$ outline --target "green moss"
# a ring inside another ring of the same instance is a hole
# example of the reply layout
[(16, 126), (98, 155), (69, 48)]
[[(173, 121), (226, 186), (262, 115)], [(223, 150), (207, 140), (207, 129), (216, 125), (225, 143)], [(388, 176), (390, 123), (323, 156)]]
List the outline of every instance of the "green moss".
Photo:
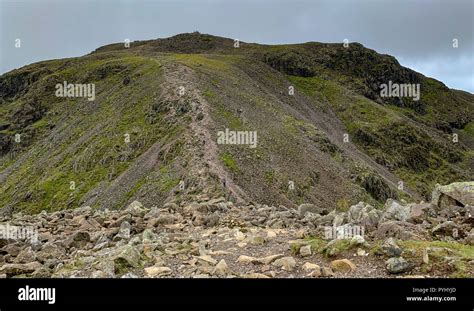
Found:
[(465, 258), (468, 260), (474, 260), (474, 246), (463, 244), (456, 242), (434, 241), (409, 240), (408, 240), (404, 241), (398, 241), (399, 245), (406, 249), (415, 250), (418, 254), (422, 254), (423, 250), (429, 247), (433, 247), (446, 248), (451, 250), (455, 254), (460, 257)]
[(355, 181), (362, 187), (376, 200), (380, 202), (385, 202), (388, 198), (393, 198), (397, 199), (397, 192), (391, 189), (385, 180), (377, 173), (371, 169), (367, 168), (361, 167), (356, 166), (353, 173)]
[(302, 132), (303, 132), (308, 136), (313, 138), (319, 135), (319, 133), (315, 126), (304, 121), (296, 119), (293, 116), (287, 115), (285, 116), (284, 117), (284, 128), (289, 132), (294, 135), (298, 135)]
[(237, 163), (231, 154), (227, 152), (226, 152), (221, 155), (221, 159), (226, 167), (231, 171), (235, 173), (238, 172), (238, 167)]
[(466, 125), (462, 131), (472, 138), (474, 138), (474, 121), (472, 121)]
[(181, 63), (191, 67), (194, 69), (204, 70), (219, 71), (221, 72), (230, 70), (231, 66), (233, 62), (237, 61), (238, 56), (224, 55), (215, 55), (193, 54), (173, 54), (172, 57), (177, 61)]
[(342, 198), (343, 199), (339, 199), (336, 204), (336, 210), (338, 211), (347, 212), (351, 206), (349, 200)]
[(215, 98), (216, 96), (215, 92), (214, 92), (211, 90), (210, 89), (206, 89), (203, 93), (203, 94), (206, 98), (207, 100), (211, 100)]
[(159, 182), (160, 186), (160, 191), (164, 193), (168, 192), (179, 184), (180, 180), (180, 179), (174, 176), (173, 175), (170, 171), (169, 166), (164, 166), (160, 168), (160, 178)]
[(224, 119), (228, 127), (232, 130), (236, 130), (240, 129), (244, 126), (243, 125), (239, 117), (227, 110), (226, 110), (222, 107), (218, 107), (217, 110), (217, 114), (219, 117)]
[(352, 240), (348, 239), (338, 239), (332, 241), (325, 246), (321, 251), (322, 254), (328, 257), (330, 257), (335, 256), (344, 252), (352, 248), (352, 246), (350, 242)]
[(48, 124), (47, 120), (43, 118), (44, 119), (41, 119), (32, 124), (32, 127), (36, 129), (41, 129), (45, 128)]
[[(469, 262), (474, 260), (474, 246), (462, 244), (457, 242), (433, 241), (408, 240), (406, 241), (396, 241), (404, 250), (405, 257), (413, 257), (415, 260), (422, 257), (425, 249), (430, 248), (429, 257), (431, 261), (427, 264), (423, 264), (423, 269), (428, 272), (442, 270), (450, 271), (451, 277), (460, 278), (467, 278), (472, 277), (472, 272), (469, 267)], [(447, 258), (454, 259), (453, 264), (449, 264)]]
[(275, 177), (275, 172), (273, 171), (266, 171), (265, 174), (265, 179), (268, 184), (273, 184), (275, 181), (276, 175)]

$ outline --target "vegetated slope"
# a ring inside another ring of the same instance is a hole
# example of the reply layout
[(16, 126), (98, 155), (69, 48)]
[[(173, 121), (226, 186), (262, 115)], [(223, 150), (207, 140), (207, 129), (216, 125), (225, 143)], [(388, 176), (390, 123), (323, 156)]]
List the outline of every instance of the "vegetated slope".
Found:
[[(355, 43), (346, 48), (339, 44), (311, 43), (275, 46), (242, 43), (235, 49), (233, 40), (194, 33), (162, 39), (131, 43), (130, 49), (121, 44), (105, 46), (84, 57), (41, 62), (7, 73), (0, 77), (0, 205), (5, 211), (20, 210), (35, 212), (90, 205), (96, 207), (119, 208), (136, 199), (146, 204), (161, 204), (166, 201), (191, 201), (199, 197), (227, 196), (231, 199), (292, 206), (306, 202), (343, 209), (361, 200), (384, 202), (388, 197), (428, 196), (434, 184), (473, 179), (473, 94), (449, 89), (441, 83), (401, 66), (393, 57), (378, 54)], [(390, 81), (397, 83), (421, 83), (421, 99), (417, 102), (406, 99), (380, 98), (379, 85)], [(258, 131), (257, 149), (245, 145), (217, 145), (217, 131), (226, 130)], [(96, 99), (55, 97), (55, 84), (64, 83), (95, 83)], [(291, 86), (295, 87), (294, 96), (288, 92)], [(458, 142), (453, 142), (453, 133), (458, 134)], [(288, 188), (290, 180), (295, 186), (294, 191)], [(401, 180), (403, 191), (397, 190)], [(20, 133), (20, 142), (14, 139)]]

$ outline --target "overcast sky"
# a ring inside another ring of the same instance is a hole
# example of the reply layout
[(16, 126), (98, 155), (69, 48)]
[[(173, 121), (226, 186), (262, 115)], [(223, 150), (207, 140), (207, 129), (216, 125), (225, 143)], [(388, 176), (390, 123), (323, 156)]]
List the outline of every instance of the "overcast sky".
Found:
[[(293, 0), (229, 0), (170, 0), (166, 1), (122, 0), (105, 0), (101, 1), (83, 0), (0, 0), (0, 74), (37, 61), (84, 55), (105, 44), (120, 42), (129, 37), (131, 41), (167, 37), (180, 33), (196, 31), (252, 42), (271, 44), (306, 42), (310, 41), (329, 42), (356, 41), (379, 52), (394, 55), (403, 65), (444, 82), (449, 87), (474, 92), (474, 0), (468, 0), (322, 0), (305, 1)], [(21, 48), (15, 48), (16, 38), (21, 39)], [(453, 47), (453, 39), (458, 39), (458, 48)]]

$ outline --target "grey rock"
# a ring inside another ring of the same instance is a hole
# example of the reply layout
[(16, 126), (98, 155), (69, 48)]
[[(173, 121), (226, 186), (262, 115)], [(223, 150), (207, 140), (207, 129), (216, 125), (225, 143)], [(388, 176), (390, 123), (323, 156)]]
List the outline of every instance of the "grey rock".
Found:
[(142, 233), (142, 242), (145, 243), (151, 243), (158, 240), (158, 236), (151, 230), (149, 229), (145, 229)]
[(307, 203), (306, 203), (298, 206), (298, 212), (301, 217), (302, 217), (308, 212), (316, 214), (327, 214), (327, 209), (319, 207), (313, 204)]
[(312, 252), (311, 249), (311, 245), (305, 245), (300, 248), (299, 252), (302, 257), (306, 257), (311, 256)]
[(402, 254), (403, 250), (399, 247), (394, 239), (390, 237), (391, 238), (386, 239), (381, 246), (381, 253), (389, 257), (398, 257)]
[(333, 220), (333, 225), (334, 227), (338, 227), (344, 224), (346, 219), (346, 213), (342, 213), (344, 212), (336, 214)]
[(468, 182), (457, 182), (444, 186), (437, 184), (435, 188), (432, 193), (432, 203), (437, 206), (439, 209), (443, 209), (451, 205), (457, 205), (461, 204), (463, 206), (469, 205), (474, 206), (474, 181), (470, 181)]
[(130, 223), (126, 221), (123, 221), (121, 225), (119, 231), (115, 237), (114, 236), (113, 241), (126, 240), (130, 239), (131, 227)]
[(381, 212), (375, 209), (369, 204), (364, 204), (363, 202), (359, 202), (359, 203), (350, 207), (347, 216), (349, 224), (365, 226), (363, 227), (368, 231), (372, 231), (376, 229), (379, 223)]
[(448, 236), (457, 239), (464, 238), (465, 234), (463, 230), (459, 225), (452, 221), (446, 221), (434, 227), (431, 231), (434, 236)]
[(133, 201), (126, 209), (125, 211), (129, 213), (133, 216), (138, 217), (142, 217), (150, 210), (146, 208), (138, 201)]
[(112, 254), (112, 259), (114, 263), (114, 267), (115, 273), (126, 273), (128, 269), (133, 268), (138, 268), (140, 265), (140, 254), (138, 250), (134, 247), (130, 245), (124, 245), (115, 250), (113, 256)]
[(64, 257), (66, 253), (65, 249), (61, 246), (54, 242), (48, 242), (44, 244), (39, 252), (37, 252), (36, 256), (39, 260), (43, 262), (48, 260), (49, 259), (59, 259)]
[(68, 248), (72, 248), (73, 247), (77, 249), (81, 249), (85, 247), (90, 241), (90, 236), (88, 232), (84, 231), (77, 231), (72, 234), (65, 242), (65, 246)]
[(15, 260), (16, 263), (26, 263), (36, 261), (36, 253), (31, 249), (33, 248), (30, 247), (23, 249), (18, 255)]
[(283, 257), (276, 260), (273, 263), (274, 266), (279, 267), (282, 269), (290, 272), (293, 271), (296, 266), (296, 262), (294, 258), (290, 256), (286, 257)]
[(354, 235), (351, 239), (350, 243), (350, 247), (354, 247), (367, 244), (363, 236), (359, 235)]
[(5, 274), (9, 277), (24, 274), (29, 274), (42, 267), (42, 265), (38, 262), (29, 262), (31, 263), (21, 264), (6, 264), (1, 267), (0, 268), (0, 274)]
[(432, 210), (433, 206), (429, 203), (422, 203), (424, 202), (417, 204), (409, 204), (408, 207), (410, 210), (410, 212), (407, 220), (414, 223), (422, 223), (426, 218), (429, 214), (429, 211)]
[(376, 238), (383, 239), (389, 237), (393, 237), (397, 239), (405, 240), (412, 239), (425, 240), (427, 236), (427, 232), (421, 227), (411, 223), (400, 221), (385, 221), (387, 222), (380, 223), (375, 234)]
[(52, 273), (51, 269), (50, 269), (47, 267), (43, 266), (36, 270), (32, 273), (31, 272), (31, 277), (34, 278), (47, 278), (51, 277)]
[(219, 224), (219, 220), (220, 218), (218, 214), (212, 214), (205, 217), (205, 223), (204, 221), (205, 226), (209, 227), (213, 227), (218, 225)]
[(410, 207), (401, 205), (400, 203), (392, 199), (388, 199), (384, 207), (385, 210), (383, 214), (382, 213), (381, 221), (393, 220), (400, 221), (405, 221), (409, 218), (410, 214)]
[(395, 274), (404, 273), (409, 271), (413, 269), (413, 265), (407, 262), (404, 258), (400, 257), (395, 257), (388, 259), (386, 262), (386, 267), (387, 271), (391, 274)]

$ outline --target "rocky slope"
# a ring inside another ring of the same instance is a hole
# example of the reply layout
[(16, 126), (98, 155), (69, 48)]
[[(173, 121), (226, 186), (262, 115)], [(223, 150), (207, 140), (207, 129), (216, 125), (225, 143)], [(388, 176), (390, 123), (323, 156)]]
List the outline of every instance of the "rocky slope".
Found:
[[(160, 207), (155, 206), (147, 207), (136, 201), (123, 210), (94, 210), (89, 207), (50, 213), (43, 212), (35, 216), (16, 214), (10, 219), (2, 219), (12, 226), (37, 230), (38, 234), (30, 239), (16, 240), (0, 239), (0, 277), (194, 277), (228, 277), (263, 278), (296, 277), (474, 277), (474, 231), (472, 227), (474, 218), (474, 200), (474, 183), (463, 183), (437, 188), (434, 193), (436, 202), (405, 205), (390, 199), (380, 211), (362, 202), (350, 207), (349, 212), (322, 210), (311, 204), (303, 204), (297, 210), (283, 206), (251, 205), (236, 205), (222, 198), (214, 199), (203, 197), (188, 205), (166, 204)], [(366, 230), (361, 234), (328, 237), (327, 228), (343, 229), (362, 225)]]

